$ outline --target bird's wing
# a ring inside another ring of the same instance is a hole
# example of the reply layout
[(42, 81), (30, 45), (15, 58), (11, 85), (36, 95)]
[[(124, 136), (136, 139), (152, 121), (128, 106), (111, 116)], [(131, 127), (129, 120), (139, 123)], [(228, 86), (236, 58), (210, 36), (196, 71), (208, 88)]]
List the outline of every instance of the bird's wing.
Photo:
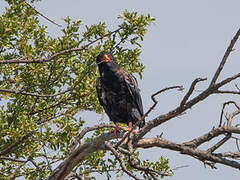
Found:
[(101, 81), (101, 77), (98, 77), (96, 81), (96, 88), (99, 101), (101, 106), (105, 107), (107, 104), (106, 98), (106, 94), (102, 86)]
[(124, 79), (127, 87), (130, 93), (133, 100), (136, 104), (139, 111), (142, 117), (144, 115), (142, 101), (140, 94), (140, 90), (139, 90), (136, 78), (131, 74), (125, 71), (124, 72)]

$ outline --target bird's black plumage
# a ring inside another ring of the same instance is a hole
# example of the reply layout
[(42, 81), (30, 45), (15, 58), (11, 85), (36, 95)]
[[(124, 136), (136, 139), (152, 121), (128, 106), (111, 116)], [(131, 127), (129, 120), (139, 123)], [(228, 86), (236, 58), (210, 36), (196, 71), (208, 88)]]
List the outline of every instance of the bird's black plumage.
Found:
[[(97, 57), (96, 61), (99, 69), (100, 75), (96, 82), (96, 87), (99, 101), (102, 106), (112, 122), (116, 123), (118, 122), (128, 124), (131, 122), (134, 124), (144, 116), (143, 109), (142, 101), (138, 87), (135, 77), (126, 71), (117, 64), (113, 56), (109, 53), (105, 52), (101, 52)], [(145, 124), (145, 121), (143, 119), (138, 127), (142, 128)]]

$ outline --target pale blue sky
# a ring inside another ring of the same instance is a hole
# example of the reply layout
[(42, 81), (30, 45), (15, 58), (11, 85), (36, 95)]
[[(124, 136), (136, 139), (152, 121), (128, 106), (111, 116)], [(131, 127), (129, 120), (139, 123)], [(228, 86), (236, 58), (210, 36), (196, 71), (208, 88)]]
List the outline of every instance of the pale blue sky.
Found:
[[(91, 0), (87, 1), (46, 0), (37, 4), (36, 9), (58, 23), (63, 24), (62, 18), (69, 16), (75, 19), (80, 19), (89, 25), (100, 21), (104, 21), (114, 30), (117, 26), (117, 22), (116, 18), (124, 9), (137, 11), (141, 13), (149, 13), (156, 18), (156, 22), (150, 27), (143, 43), (143, 52), (141, 57), (146, 68), (143, 74), (143, 79), (139, 80), (145, 111), (150, 107), (152, 103), (150, 97), (154, 92), (168, 86), (177, 85), (183, 85), (186, 89), (196, 77), (207, 77), (209, 81), (200, 83), (197, 89), (202, 90), (208, 86), (211, 77), (215, 71), (231, 39), (240, 26), (240, 13), (239, 9), (240, 5), (240, 0), (200, 0), (202, 1), (186, 0), (177, 1), (169, 0), (151, 0), (147, 1), (131, 0), (112, 1), (108, 0), (95, 1)], [(208, 98), (208, 100), (194, 107), (183, 116), (179, 118), (173, 119), (149, 133), (148, 137), (155, 136), (163, 131), (163, 137), (176, 142), (181, 142), (190, 140), (207, 132), (214, 126), (218, 126), (221, 108), (223, 103), (228, 100), (235, 100), (239, 102), (239, 97), (223, 96), (214, 95)], [(164, 179), (171, 180), (191, 179), (198, 180), (206, 179), (231, 180), (238, 180), (240, 176), (239, 170), (219, 165), (217, 170), (213, 170), (208, 167), (206, 169), (202, 163), (188, 156), (181, 155), (177, 152), (173, 152), (163, 149), (155, 148), (151, 150), (145, 150), (144, 158), (154, 160), (162, 155), (170, 159), (170, 164), (172, 168), (179, 166), (188, 165), (189, 167), (183, 168), (176, 171), (174, 176)], [(159, 104), (153, 113), (147, 119), (147, 121), (166, 111), (177, 106), (185, 92), (175, 92), (173, 91), (164, 95), (158, 96)], [(234, 51), (229, 59), (223, 72), (221, 78), (230, 76), (239, 72), (240, 62), (239, 42)], [(94, 113), (87, 112), (83, 114), (88, 125), (94, 125), (101, 116)], [(57, 35), (60, 32), (57, 27), (42, 19), (43, 23), (49, 26), (49, 32)], [(226, 147), (229, 151), (234, 147), (232, 143), (228, 143)], [(3, 1), (0, 0), (0, 14), (3, 9)], [(103, 122), (109, 122), (106, 116)], [(234, 88), (234, 84), (230, 87)]]

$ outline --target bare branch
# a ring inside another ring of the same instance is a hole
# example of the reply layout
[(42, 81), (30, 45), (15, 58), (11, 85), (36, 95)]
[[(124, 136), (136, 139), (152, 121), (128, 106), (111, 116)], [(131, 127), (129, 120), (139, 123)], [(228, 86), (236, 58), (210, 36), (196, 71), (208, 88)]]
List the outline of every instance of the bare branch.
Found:
[(217, 153), (214, 155), (222, 157), (226, 157), (234, 159), (240, 159), (240, 152), (228, 152), (224, 153)]
[(207, 150), (207, 153), (212, 153), (226, 142), (231, 138), (231, 133), (228, 133), (225, 137), (216, 144)]
[(116, 152), (118, 151), (116, 150), (115, 149), (109, 142), (105, 142), (105, 146), (111, 150), (111, 151), (119, 162), (121, 167), (122, 167), (123, 171), (131, 177), (137, 180), (140, 179), (136, 177), (138, 176), (135, 176), (132, 172), (128, 171), (128, 170), (125, 163), (120, 154), (121, 153)]
[[(88, 127), (84, 128), (81, 132), (75, 139), (72, 145), (71, 144), (70, 153), (76, 148), (76, 147), (79, 143), (79, 142), (85, 135), (87, 133), (91, 131), (92, 131), (102, 128), (112, 128), (116, 127), (114, 125), (104, 124), (99, 124), (101, 125), (96, 125), (92, 127)], [(123, 128), (119, 127), (120, 128), (123, 130), (124, 130)]]
[(198, 157), (198, 159), (200, 159), (222, 164), (235, 168), (240, 169), (240, 163), (235, 161), (233, 161), (217, 156), (213, 154), (208, 153), (205, 151), (197, 149), (187, 146), (183, 144), (179, 144), (169, 141), (165, 140), (161, 138), (145, 138), (147, 139), (142, 139), (137, 142), (135, 146), (135, 147), (142, 148), (160, 147), (162, 148), (180, 152), (181, 154), (185, 154), (191, 156), (195, 158)]
[(57, 27), (62, 27), (62, 25), (57, 24), (57, 23), (45, 16), (41, 13), (38, 11), (32, 6), (26, 2), (25, 2), (28, 6), (38, 13), (38, 14), (44, 18), (48, 21), (54, 24), (55, 25), (59, 26)]
[(155, 98), (155, 96), (159, 95), (159, 94), (164, 92), (168, 90), (174, 89), (178, 89), (180, 91), (184, 90), (183, 86), (171, 86), (173, 87), (168, 87), (161, 90), (155, 93), (151, 96), (151, 98), (154, 103), (145, 114), (144, 117), (144, 118), (148, 116), (153, 109), (154, 109), (158, 102)]
[(226, 106), (226, 105), (233, 104), (234, 104), (237, 109), (239, 110), (240, 108), (237, 104), (236, 102), (232, 101), (228, 101), (227, 103), (226, 101), (223, 105), (220, 117), (220, 120), (219, 127), (223, 126), (222, 125), (223, 118), (224, 110)]
[(194, 90), (195, 87), (198, 82), (207, 80), (207, 78), (196, 78), (192, 83), (189, 90), (184, 97), (180, 105), (181, 108), (182, 106), (183, 108), (184, 104), (186, 104), (187, 101)]
[[(85, 157), (86, 157), (92, 153), (97, 151), (101, 149), (101, 144), (102, 146), (105, 142), (116, 138), (114, 134), (112, 133), (106, 133), (102, 135), (95, 138), (92, 142), (80, 144), (72, 153), (70, 153), (68, 157), (54, 170), (48, 178), (48, 180), (53, 180), (57, 179), (61, 180), (68, 175), (75, 166), (85, 159)], [(123, 135), (124, 134), (119, 134), (119, 137), (122, 137)]]
[(227, 60), (230, 54), (233, 50), (233, 48), (238, 39), (240, 35), (240, 29), (239, 29), (231, 41), (231, 42), (226, 51), (217, 70), (214, 75), (214, 77), (213, 77), (209, 87), (213, 87), (215, 84)]
[(236, 115), (240, 114), (240, 109), (238, 109), (238, 110), (229, 115), (228, 121), (227, 122), (227, 126), (230, 127), (232, 122), (232, 120)]
[[(232, 128), (234, 127), (230, 127), (230, 129), (226, 127), (221, 127), (213, 129), (212, 130), (205, 134), (188, 142), (183, 143), (184, 145), (189, 146), (195, 148), (196, 148), (202, 144), (213, 139), (214, 138), (222, 134), (229, 133), (231, 133), (231, 128)], [(240, 128), (239, 129), (240, 131)]]
[(235, 75), (233, 75), (233, 76), (226, 79), (215, 85), (217, 87), (216, 90), (221, 87), (225, 85), (226, 84), (227, 84), (236, 79), (240, 77), (240, 73), (239, 73)]
[(233, 94), (240, 95), (240, 92), (234, 91), (224, 91), (218, 90), (216, 91), (215, 92), (215, 93), (222, 94)]
[(185, 103), (186, 104), (182, 107), (180, 106), (173, 110), (168, 112), (167, 114), (161, 115), (149, 122), (143, 127), (141, 133), (140, 132), (136, 138), (136, 140), (139, 140), (141, 138), (148, 132), (153, 128), (158, 126), (163, 123), (173, 118), (178, 116), (184, 112), (188, 109), (189, 109), (196, 104), (205, 99), (209, 96), (215, 93), (218, 89), (219, 88), (237, 78), (240, 77), (240, 73), (238, 74), (226, 79), (219, 83), (215, 85), (208, 88), (201, 93), (197, 96)]

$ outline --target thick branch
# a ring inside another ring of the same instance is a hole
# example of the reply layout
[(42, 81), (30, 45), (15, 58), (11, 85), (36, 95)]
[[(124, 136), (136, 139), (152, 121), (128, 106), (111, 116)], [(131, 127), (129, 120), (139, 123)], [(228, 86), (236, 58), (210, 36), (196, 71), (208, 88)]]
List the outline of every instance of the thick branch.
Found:
[(161, 115), (149, 122), (142, 128), (142, 130), (136, 138), (137, 140), (141, 138), (148, 132), (152, 129), (169, 120), (180, 115), (187, 110), (191, 108), (196, 104), (205, 99), (209, 96), (216, 93), (219, 88), (223, 86), (240, 77), (240, 73), (237, 74), (231, 77), (227, 78), (219, 83), (215, 85), (208, 88), (198, 95), (192, 99), (185, 103), (185, 104), (182, 108), (180, 104), (180, 106), (169, 112), (167, 114)]
[(209, 132), (203, 135), (188, 142), (183, 143), (184, 145), (189, 146), (195, 148), (196, 148), (202, 144), (209, 141), (218, 136), (222, 134), (229, 133), (235, 133), (240, 134), (240, 128), (236, 127), (218, 127), (220, 128), (213, 129)]
[[(179, 151), (180, 153), (185, 154), (205, 160), (212, 161), (212, 162), (224, 164), (228, 166), (240, 169), (240, 164), (237, 162), (228, 160), (218, 156), (216, 156), (206, 151), (195, 149), (200, 145), (222, 134), (229, 133), (235, 133), (240, 134), (240, 128), (236, 127), (219, 127), (221, 128), (214, 129), (204, 135), (189, 142), (185, 143), (179, 144), (165, 140), (161, 138), (155, 138), (141, 139), (133, 145), (133, 148), (144, 148), (159, 147), (175, 151)], [(72, 151), (72, 152), (53, 172), (47, 179), (62, 179), (68, 175), (74, 167), (82, 161), (89, 155), (94, 152), (101, 150), (110, 150), (105, 146), (105, 142), (116, 138), (113, 133), (106, 133), (96, 138), (96, 139), (89, 143), (80, 144), (76, 149)], [(119, 137), (123, 137), (123, 133), (119, 133)]]
[[(96, 139), (89, 143), (85, 143), (80, 145), (59, 165), (51, 174), (48, 178), (48, 180), (54, 180), (56, 179), (61, 180), (65, 178), (71, 171), (72, 169), (82, 161), (89, 155), (92, 153), (97, 151), (100, 150), (101, 144), (102, 146), (105, 142), (116, 138), (114, 134), (112, 133), (106, 133), (96, 138)], [(119, 137), (122, 137), (123, 135), (124, 134), (120, 134)]]
[(207, 151), (198, 150), (182, 144), (179, 144), (158, 138), (150, 138), (146, 139), (141, 139), (135, 146), (139, 148), (145, 148), (160, 147), (162, 148), (180, 152), (181, 154), (185, 154), (193, 157), (197, 157), (201, 159), (211, 161), (217, 163), (223, 164), (234, 168), (240, 169), (240, 163), (235, 161), (229, 160), (225, 158), (220, 157), (209, 153), (207, 153)]

